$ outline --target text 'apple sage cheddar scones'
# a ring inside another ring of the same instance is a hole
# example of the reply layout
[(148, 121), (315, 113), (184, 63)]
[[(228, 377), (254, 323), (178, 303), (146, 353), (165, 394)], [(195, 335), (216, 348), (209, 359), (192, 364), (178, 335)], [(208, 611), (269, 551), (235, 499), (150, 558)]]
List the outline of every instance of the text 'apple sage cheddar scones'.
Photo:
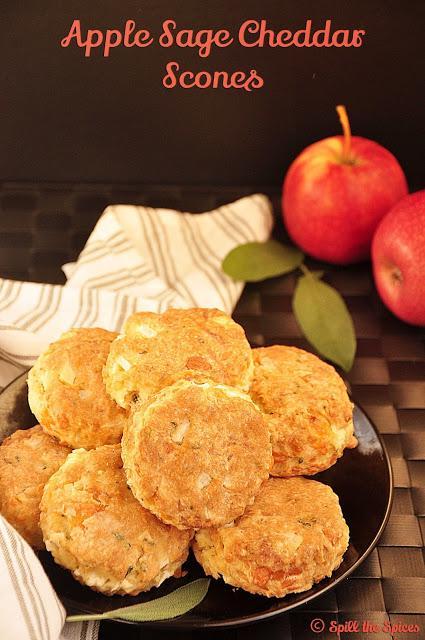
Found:
[(356, 446), (357, 442), (353, 434), (353, 407), (343, 381), (334, 368), (312, 354), (297, 348), (277, 345), (277, 346), (253, 349), (254, 365), (254, 376), (250, 395), (264, 413), (271, 433), (274, 462), (271, 474), (284, 477), (300, 475), (311, 475), (331, 467), (343, 453), (344, 449)]
[(302, 478), (270, 478), (263, 486), (253, 505), (248, 507), (244, 514), (232, 524), (218, 529), (203, 529), (197, 532), (193, 545), (195, 555), (207, 574), (250, 592), (270, 597), (283, 597), (289, 593), (297, 593), (310, 589), (313, 584), (330, 575), (340, 564), (348, 545), (349, 532), (341, 511), (338, 498), (330, 487), (313, 480)]
[(269, 431), (262, 414), (247, 395), (233, 388), (215, 383), (181, 380), (157, 394), (152, 401), (134, 408), (132, 419), (125, 428), (122, 444), (122, 453), (127, 479), (136, 498), (162, 520), (181, 529), (224, 525), (242, 514), (247, 505), (251, 503), (269, 473), (272, 461)]
[(46, 545), (57, 563), (72, 571), (75, 578), (93, 589), (108, 594), (129, 594), (134, 595), (160, 585), (165, 579), (179, 572), (182, 564), (187, 558), (190, 539), (190, 531), (180, 531), (159, 521), (155, 516), (141, 506), (128, 488), (123, 471), (119, 445), (107, 445), (88, 451), (81, 449), (73, 451), (68, 457), (64, 465), (54, 474), (46, 485), (41, 503), (41, 513), (40, 522)]
[(29, 429), (16, 431), (9, 437), (5, 439), (0, 447), (0, 512), (31, 546), (40, 549), (44, 548), (43, 538), (39, 524), (40, 510), (40, 503), (44, 487), (49, 478), (64, 462), (70, 450), (43, 431), (39, 425)]
[(38, 359), (28, 375), (29, 401), (30, 407), (39, 422), (47, 432), (72, 448), (90, 448), (105, 444), (112, 444), (120, 442), (127, 413), (115, 404), (107, 394), (103, 383), (102, 370), (109, 352), (111, 342), (116, 338), (117, 334), (98, 328), (86, 329), (80, 328), (66, 332), (59, 340), (51, 344), (48, 348)]
[(243, 329), (223, 312), (213, 309), (193, 308), (195, 309), (170, 309), (162, 314), (147, 312), (136, 313), (128, 319), (124, 327), (124, 335), (120, 336), (112, 343), (110, 352), (104, 371), (104, 379), (108, 393), (121, 407), (129, 407), (132, 402), (138, 400), (144, 402), (152, 395), (180, 378), (202, 376), (219, 383), (227, 384), (248, 391), (253, 371), (252, 354)]

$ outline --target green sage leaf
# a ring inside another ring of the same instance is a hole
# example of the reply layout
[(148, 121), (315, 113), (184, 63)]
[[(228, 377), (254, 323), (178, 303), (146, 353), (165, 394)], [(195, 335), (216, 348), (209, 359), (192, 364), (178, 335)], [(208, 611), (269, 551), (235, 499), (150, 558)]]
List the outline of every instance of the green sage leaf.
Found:
[(141, 622), (171, 619), (183, 615), (198, 605), (205, 597), (208, 591), (210, 580), (206, 578), (202, 578), (193, 581), (183, 586), (178, 588), (169, 594), (150, 601), (126, 607), (119, 608), (100, 614), (86, 614), (67, 616), (66, 622), (72, 622), (88, 620), (119, 619)]
[(274, 240), (270, 240), (264, 243), (256, 242), (252, 242), (241, 245), (235, 248), (227, 254), (222, 263), (222, 268), (225, 273), (236, 280), (248, 282), (257, 282), (269, 278), (289, 273), (299, 266), (303, 261), (304, 257), (301, 251), (296, 248), (284, 245)]
[(343, 299), (339, 293), (331, 286), (321, 281), (317, 274), (305, 271), (305, 275), (301, 276), (298, 281), (293, 298), (293, 310), (299, 325), (307, 339), (321, 355), (342, 367), (346, 371), (350, 370), (354, 360), (356, 349), (356, 338), (352, 319)]

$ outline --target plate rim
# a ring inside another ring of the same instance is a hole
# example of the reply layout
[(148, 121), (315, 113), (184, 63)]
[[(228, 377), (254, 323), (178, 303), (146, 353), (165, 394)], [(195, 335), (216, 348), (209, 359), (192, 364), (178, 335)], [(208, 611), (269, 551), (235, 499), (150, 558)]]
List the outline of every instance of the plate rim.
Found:
[[(211, 620), (185, 620), (184, 616), (166, 620), (141, 622), (112, 618), (105, 619), (106, 622), (110, 622), (161, 630), (187, 631), (198, 629), (220, 629), (241, 627), (261, 622), (282, 615), (315, 599), (333, 589), (352, 574), (367, 558), (376, 546), (387, 525), (392, 508), (394, 493), (394, 475), (389, 454), (382, 436), (367, 412), (350, 393), (351, 399), (356, 407), (364, 414), (371, 426), (378, 440), (382, 450), (388, 476), (389, 493), (384, 517), (374, 538), (363, 553), (350, 568), (323, 588), (320, 592), (308, 595), (296, 602), (285, 606), (281, 609), (276, 609), (262, 613), (251, 614), (246, 616), (215, 621)], [(5, 386), (0, 392), (0, 396), (20, 379), (27, 375), (29, 368), (19, 375)], [(58, 597), (65, 606), (82, 614), (90, 612), (77, 609), (67, 597)]]

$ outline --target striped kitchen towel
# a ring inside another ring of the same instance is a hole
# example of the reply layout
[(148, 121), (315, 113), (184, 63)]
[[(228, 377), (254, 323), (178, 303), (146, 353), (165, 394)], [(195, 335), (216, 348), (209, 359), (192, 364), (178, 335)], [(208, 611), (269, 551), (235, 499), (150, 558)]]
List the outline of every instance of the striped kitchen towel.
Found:
[(257, 194), (243, 198), (233, 203), (203, 214), (192, 214), (169, 210), (123, 205), (109, 206), (103, 213), (76, 262), (63, 266), (68, 281), (64, 286), (15, 281), (0, 279), (0, 387), (4, 386), (25, 368), (30, 367), (42, 349), (66, 330), (73, 326), (85, 327), (99, 326), (119, 332), (125, 318), (135, 311), (144, 310), (160, 312), (167, 308), (214, 307), (231, 313), (242, 291), (243, 283), (234, 281), (221, 271), (221, 261), (230, 250), (240, 244), (252, 241), (265, 241), (270, 235), (273, 220), (271, 202), (263, 195)]
[[(68, 282), (63, 286), (0, 279), (0, 387), (4, 386), (33, 364), (40, 352), (63, 332), (74, 326), (84, 327), (99, 326), (110, 330), (119, 331), (126, 317), (135, 311), (144, 310), (160, 312), (169, 307), (215, 307), (231, 313), (242, 291), (243, 283), (234, 281), (221, 271), (221, 261), (231, 249), (242, 243), (267, 240), (271, 232), (273, 220), (271, 203), (265, 196), (256, 194), (209, 212), (195, 215), (176, 211), (124, 205), (109, 206), (102, 215), (76, 262), (63, 266)], [(34, 553), (22, 539), (0, 516), (0, 640), (85, 640), (97, 638), (97, 624), (64, 624), (64, 611)]]
[(0, 636), (1, 640), (64, 640), (95, 640), (98, 635), (98, 622), (88, 621), (64, 625), (66, 614), (39, 561), (30, 547), (16, 531), (0, 515)]

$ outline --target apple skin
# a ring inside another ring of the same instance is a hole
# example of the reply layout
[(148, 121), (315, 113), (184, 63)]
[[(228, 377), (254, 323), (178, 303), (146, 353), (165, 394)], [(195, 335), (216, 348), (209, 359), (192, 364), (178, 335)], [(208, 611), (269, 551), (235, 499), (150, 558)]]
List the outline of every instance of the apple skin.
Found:
[(374, 278), (380, 296), (384, 303), (395, 315), (409, 324), (425, 326), (425, 189), (407, 196), (394, 206), (381, 222), (376, 231), (372, 245), (372, 258)]
[(282, 199), (283, 218), (288, 232), (293, 241), (307, 253), (318, 259), (337, 264), (349, 264), (369, 259), (370, 247), (374, 232), (379, 222), (395, 203), (408, 193), (406, 178), (396, 158), (386, 149), (377, 143), (363, 137), (353, 136), (351, 142), (350, 163), (343, 160), (344, 136), (334, 136), (317, 142), (304, 149), (291, 165), (284, 180)]

